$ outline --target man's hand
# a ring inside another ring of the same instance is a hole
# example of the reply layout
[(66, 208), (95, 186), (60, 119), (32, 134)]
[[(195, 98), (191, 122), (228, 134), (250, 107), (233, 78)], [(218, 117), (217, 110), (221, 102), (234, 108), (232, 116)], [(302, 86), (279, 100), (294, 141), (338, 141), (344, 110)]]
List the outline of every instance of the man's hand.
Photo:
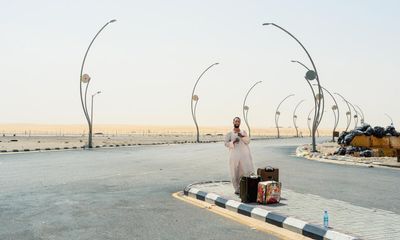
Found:
[(236, 138), (233, 142), (234, 144), (239, 142), (240, 140), (240, 138)]

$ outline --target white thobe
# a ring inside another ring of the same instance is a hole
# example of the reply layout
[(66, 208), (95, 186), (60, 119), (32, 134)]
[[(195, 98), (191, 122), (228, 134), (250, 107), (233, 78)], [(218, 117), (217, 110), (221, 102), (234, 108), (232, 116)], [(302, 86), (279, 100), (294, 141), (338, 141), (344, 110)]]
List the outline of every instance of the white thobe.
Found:
[(239, 192), (240, 188), (240, 176), (247, 176), (254, 172), (254, 169), (251, 155), (250, 150), (248, 145), (250, 141), (247, 134), (243, 129), (239, 132), (245, 137), (239, 138), (241, 140), (237, 143), (233, 143), (238, 136), (238, 134), (233, 131), (226, 134), (225, 139), (225, 146), (229, 148), (230, 152), (230, 157), (229, 162), (231, 178), (232, 182), (235, 192)]

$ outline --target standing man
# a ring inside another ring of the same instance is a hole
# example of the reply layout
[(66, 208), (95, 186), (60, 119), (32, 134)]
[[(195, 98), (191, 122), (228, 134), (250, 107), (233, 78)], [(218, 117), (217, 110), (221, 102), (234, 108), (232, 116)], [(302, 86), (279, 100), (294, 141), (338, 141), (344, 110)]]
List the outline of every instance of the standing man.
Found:
[(233, 125), (234, 127), (232, 131), (226, 134), (225, 139), (225, 146), (229, 148), (230, 152), (230, 160), (229, 158), (230, 171), (232, 182), (235, 192), (235, 194), (239, 194), (240, 186), (240, 176), (247, 176), (254, 172), (254, 169), (251, 155), (250, 150), (248, 145), (250, 141), (247, 134), (245, 130), (240, 130), (240, 125), (241, 121), (239, 117), (235, 117), (233, 120)]

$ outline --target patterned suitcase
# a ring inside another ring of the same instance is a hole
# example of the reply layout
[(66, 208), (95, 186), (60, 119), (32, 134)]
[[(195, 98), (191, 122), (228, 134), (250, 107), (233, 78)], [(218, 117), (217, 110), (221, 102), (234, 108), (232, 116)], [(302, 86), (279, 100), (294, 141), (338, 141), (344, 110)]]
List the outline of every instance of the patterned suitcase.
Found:
[(263, 204), (279, 203), (280, 202), (281, 188), (281, 184), (280, 182), (272, 181), (263, 181), (265, 182), (260, 182), (258, 183), (257, 202)]

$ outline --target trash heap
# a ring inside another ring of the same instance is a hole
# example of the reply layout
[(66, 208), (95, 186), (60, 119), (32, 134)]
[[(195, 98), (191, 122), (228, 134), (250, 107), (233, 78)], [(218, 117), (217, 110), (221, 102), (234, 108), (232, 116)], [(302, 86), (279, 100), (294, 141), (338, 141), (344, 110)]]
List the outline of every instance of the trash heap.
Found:
[(374, 136), (378, 138), (381, 138), (385, 136), (396, 136), (396, 137), (400, 136), (400, 132), (397, 132), (393, 126), (388, 126), (385, 128), (378, 126), (372, 127), (368, 124), (363, 124), (362, 126), (358, 127), (353, 130), (349, 132), (342, 132), (339, 136), (337, 142), (341, 145), (334, 154), (337, 155), (355, 155), (355, 153), (361, 157), (372, 157), (373, 153), (371, 149), (364, 147), (354, 147), (350, 145), (355, 136), (359, 136), (363, 135), (368, 136)]

